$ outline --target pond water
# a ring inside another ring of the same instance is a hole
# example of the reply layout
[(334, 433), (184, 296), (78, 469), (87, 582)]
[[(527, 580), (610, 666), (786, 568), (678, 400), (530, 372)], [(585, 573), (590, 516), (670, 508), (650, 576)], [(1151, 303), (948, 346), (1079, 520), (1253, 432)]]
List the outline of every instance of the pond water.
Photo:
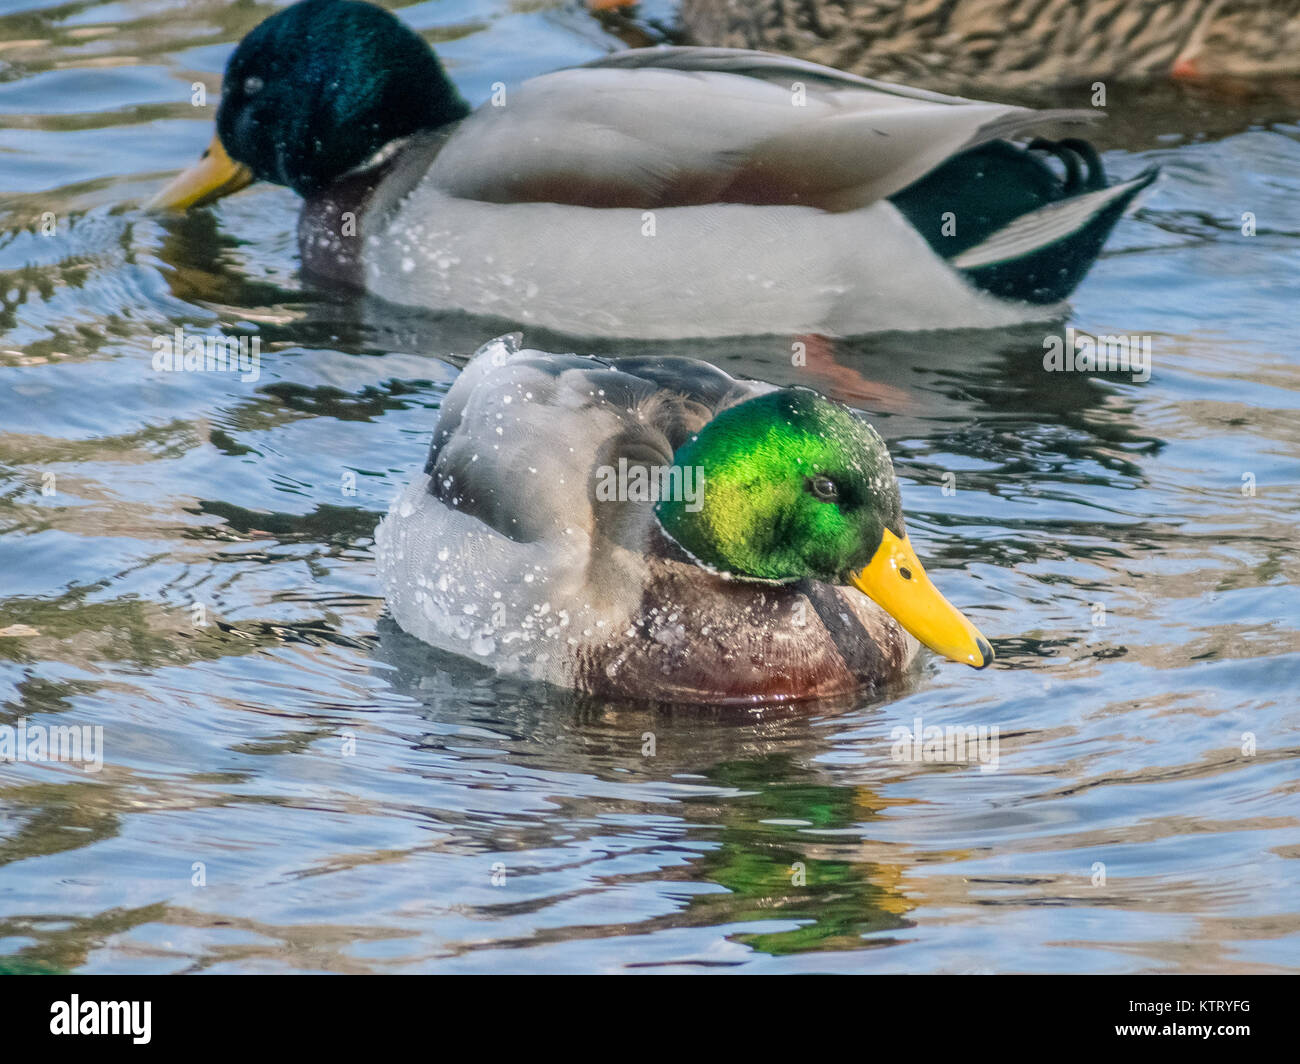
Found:
[[(997, 666), (981, 673), (931, 660), (882, 698), (754, 711), (606, 704), (523, 685), (430, 652), (386, 620), (372, 556), (374, 525), (425, 454), (443, 394), (468, 353), (509, 324), (423, 316), (311, 288), (297, 275), (294, 196), (261, 186), (186, 218), (158, 219), (136, 205), (207, 143), (213, 109), (190, 105), (192, 81), (214, 90), (230, 46), (271, 8), (254, 4), (6, 0), (0, 21), (0, 726), (102, 726), (103, 765), (0, 763), (0, 969), (80, 972), (739, 971), (983, 972), (1300, 970), (1300, 649), (1296, 515), (1300, 497), (1300, 83), (1111, 89), (1110, 118), (1095, 136), (1116, 176), (1159, 162), (1164, 176), (1117, 232), (1059, 328), (1150, 337), (1151, 377), (1043, 372), (1044, 326), (989, 333), (896, 335), (811, 344), (807, 368), (790, 365), (790, 337), (660, 345), (754, 377), (815, 386), (868, 412), (895, 455), (914, 543), (938, 584), (995, 642)], [(616, 47), (618, 39), (579, 8), (448, 0), (402, 7), (403, 17), (434, 39), (467, 96)], [(258, 336), (261, 376), (153, 371), (153, 341), (177, 328)], [(892, 757), (893, 735), (916, 722), (998, 728), (997, 768)], [(533, 346), (615, 353), (651, 348), (528, 334)]]

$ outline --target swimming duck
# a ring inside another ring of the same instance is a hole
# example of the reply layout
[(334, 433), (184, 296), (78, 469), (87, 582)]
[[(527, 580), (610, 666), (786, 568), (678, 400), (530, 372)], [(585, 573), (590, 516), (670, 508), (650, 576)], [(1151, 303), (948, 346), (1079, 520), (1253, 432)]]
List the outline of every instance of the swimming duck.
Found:
[(997, 326), (1052, 317), (1091, 265), (1113, 225), (1155, 171), (1109, 186), (1096, 152), (1082, 140), (1033, 141), (1026, 149), (1007, 140), (1050, 120), (1095, 118), (1095, 112), (1049, 111), (957, 98), (864, 79), (826, 67), (761, 52), (707, 48), (635, 49), (527, 80), (472, 112), (425, 41), (387, 11), (353, 0), (304, 0), (265, 19), (242, 40), (226, 67), (215, 137), (200, 162), (159, 193), (152, 205), (179, 209), (205, 204), (259, 179), (287, 186), (305, 198), (298, 237), (305, 272), (405, 305), (502, 317), (575, 335), (644, 338), (811, 333), (846, 335), (897, 329)]
[(904, 673), (922, 643), (951, 660), (984, 669), (995, 656), (987, 639), (932, 586), (910, 543), (902, 515), (898, 484), (885, 443), (860, 416), (812, 391), (739, 380), (706, 363), (685, 357), (626, 357), (615, 361), (522, 349), (517, 334), (489, 342), (473, 357), (446, 395), (427, 462), (396, 501), (376, 532), (376, 553), (389, 610), (402, 629), (430, 644), (510, 673), (600, 696), (720, 704), (815, 698), (879, 687)]

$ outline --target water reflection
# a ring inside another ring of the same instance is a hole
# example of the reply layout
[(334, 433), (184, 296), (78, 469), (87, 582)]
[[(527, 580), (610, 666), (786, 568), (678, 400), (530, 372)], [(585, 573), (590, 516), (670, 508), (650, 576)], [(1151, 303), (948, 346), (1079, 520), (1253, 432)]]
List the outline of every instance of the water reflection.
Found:
[[(420, 716), (438, 729), (421, 737), (420, 746), (447, 759), (466, 758), (485, 778), (517, 760), (533, 785), (563, 805), (568, 821), (593, 825), (612, 817), (654, 840), (655, 804), (619, 796), (619, 792), (650, 788), (689, 819), (689, 830), (674, 841), (687, 863), (659, 865), (654, 875), (670, 894), (680, 881), (684, 908), (636, 924), (637, 935), (678, 927), (748, 925), (777, 920), (783, 927), (739, 932), (735, 940), (768, 953), (862, 947), (862, 934), (905, 927), (909, 903), (898, 888), (902, 867), (863, 856), (863, 843), (826, 837), (842, 830), (853, 836), (885, 803), (868, 783), (847, 785), (815, 767), (836, 741), (827, 720), (849, 712), (859, 721), (870, 719), (872, 710), (851, 698), (749, 709), (604, 702), (505, 679), (427, 647), (384, 620), (376, 655), (397, 670), (388, 681), (417, 704)], [(491, 822), (444, 809), (441, 815), (474, 821), (477, 846), (501, 856), (511, 875), (539, 874), (540, 869), (516, 868), (511, 852), (544, 842), (509, 822), (497, 832)], [(604, 797), (561, 796), (545, 786), (581, 764), (603, 783)], [(616, 924), (585, 927), (584, 934), (624, 935), (629, 928)], [(913, 676), (882, 695), (882, 702), (903, 694), (916, 683)], [(602, 874), (599, 881), (613, 887), (624, 877)], [(687, 885), (704, 883), (722, 889), (700, 890)], [(653, 847), (657, 859), (664, 859), (664, 847)]]

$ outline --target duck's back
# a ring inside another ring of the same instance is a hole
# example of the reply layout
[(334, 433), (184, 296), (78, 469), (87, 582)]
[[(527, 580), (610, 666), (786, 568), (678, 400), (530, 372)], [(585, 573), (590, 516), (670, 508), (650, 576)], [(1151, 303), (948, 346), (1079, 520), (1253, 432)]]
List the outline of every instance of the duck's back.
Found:
[(766, 385), (739, 381), (708, 364), (685, 357), (626, 358), (614, 363), (587, 356), (555, 354), (520, 349), (514, 334), (486, 344), (469, 363), (446, 396), (425, 469), (431, 494), (449, 507), (472, 516), (514, 541), (531, 542), (575, 533), (597, 535), (602, 523), (592, 506), (596, 468), (618, 465), (620, 456), (648, 465), (669, 466), (677, 447), (723, 409), (767, 389)]
[[(949, 263), (950, 242), (925, 238), (915, 224), (961, 211), (963, 238), (979, 232), (946, 182), (917, 209), (901, 210), (891, 199), (971, 150), (1058, 120), (1092, 119), (1095, 112), (1044, 110), (951, 97), (879, 83), (785, 57), (724, 49), (668, 48), (620, 52), (583, 67), (543, 75), (511, 89), (505, 107), (486, 104), (438, 139), (433, 158), (418, 144), (419, 165), (395, 171), (365, 215), (360, 284), (390, 302), (507, 318), (575, 336), (670, 338), (815, 332), (840, 336), (891, 329), (997, 326), (1051, 316), (1070, 285), (984, 286)], [(1112, 203), (1121, 212), (1136, 191), (1122, 186), (1079, 198), (1074, 229), (1084, 229)], [(1032, 161), (1029, 167), (1004, 167), (988, 179), (1015, 191), (1025, 178), (1052, 174)], [(1033, 231), (1060, 217), (1040, 218), (1027, 206)], [(322, 220), (317, 239), (338, 244)], [(1089, 242), (1078, 276), (1096, 256)], [(1114, 219), (1095, 222), (1103, 239)], [(1043, 237), (1055, 248), (1061, 235), (1054, 229)]]

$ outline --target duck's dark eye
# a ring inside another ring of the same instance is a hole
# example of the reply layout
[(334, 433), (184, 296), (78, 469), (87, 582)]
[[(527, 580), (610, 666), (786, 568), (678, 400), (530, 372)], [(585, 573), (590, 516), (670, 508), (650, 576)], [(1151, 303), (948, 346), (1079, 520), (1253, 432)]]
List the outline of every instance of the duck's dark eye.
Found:
[(838, 485), (829, 477), (822, 475), (817, 475), (808, 480), (808, 490), (819, 500), (827, 502), (837, 502), (840, 497)]
[(246, 96), (255, 96), (264, 86), (264, 82), (260, 77), (254, 76), (248, 76), (243, 83), (243, 91)]

